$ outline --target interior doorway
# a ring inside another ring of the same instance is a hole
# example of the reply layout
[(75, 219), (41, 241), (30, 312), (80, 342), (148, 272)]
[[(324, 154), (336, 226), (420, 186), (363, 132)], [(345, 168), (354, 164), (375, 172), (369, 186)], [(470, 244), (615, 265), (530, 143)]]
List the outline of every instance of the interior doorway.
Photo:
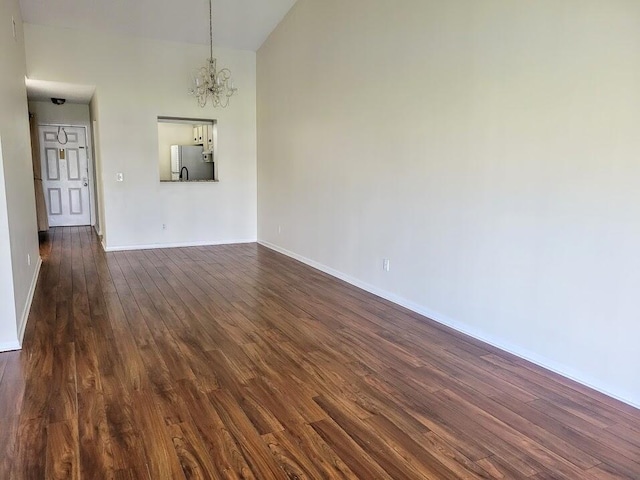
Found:
[(87, 137), (87, 132), (85, 126), (61, 125), (39, 125), (40, 152), (43, 187), (47, 214), (50, 227), (91, 225), (91, 186), (93, 182), (89, 165)]

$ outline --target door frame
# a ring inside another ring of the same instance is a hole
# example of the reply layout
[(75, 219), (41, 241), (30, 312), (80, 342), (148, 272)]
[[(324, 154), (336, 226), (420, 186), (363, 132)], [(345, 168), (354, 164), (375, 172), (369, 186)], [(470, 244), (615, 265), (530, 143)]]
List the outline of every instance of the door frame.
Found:
[[(78, 128), (84, 129), (85, 133), (85, 148), (87, 156), (89, 199), (90, 225), (95, 228), (96, 211), (96, 197), (94, 189), (95, 181), (94, 183), (95, 174), (94, 169), (92, 147), (90, 135), (87, 125), (77, 125), (61, 123), (49, 123), (39, 123), (36, 127), (55, 127)], [(47, 160), (41, 158), (41, 162)], [(40, 135), (40, 131), (38, 131), (38, 135)]]

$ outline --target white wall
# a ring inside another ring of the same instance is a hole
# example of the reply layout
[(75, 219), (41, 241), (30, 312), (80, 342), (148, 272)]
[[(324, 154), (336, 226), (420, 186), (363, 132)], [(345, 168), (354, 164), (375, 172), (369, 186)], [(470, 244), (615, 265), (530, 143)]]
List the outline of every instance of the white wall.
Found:
[[(1, 141), (0, 174), (0, 350), (17, 348), (24, 328), (39, 265), (39, 254), (35, 207), (34, 185), (32, 169), (25, 78), (25, 57), (22, 24), (17, 0), (1, 0), (0, 5), (0, 94), (0, 137)], [(13, 37), (12, 16), (16, 23), (16, 38)], [(27, 261), (28, 255), (32, 261), (30, 266)]]
[(99, 235), (101, 235), (103, 243), (106, 245), (106, 235), (104, 205), (104, 183), (102, 175), (102, 165), (100, 144), (99, 139), (98, 98), (97, 94), (94, 94), (91, 100), (89, 108), (91, 124), (91, 136), (92, 140), (95, 178), (94, 177), (95, 187), (95, 193), (97, 206), (96, 219), (96, 223), (95, 227)]
[[(28, 77), (35, 79), (96, 85), (98, 129), (102, 185), (104, 200), (104, 233), (108, 249), (161, 244), (208, 243), (256, 240), (256, 182), (255, 53), (221, 49), (216, 51), (220, 64), (230, 68), (239, 93), (227, 110), (201, 109), (187, 92), (191, 75), (208, 57), (208, 47), (33, 25), (25, 25)], [(204, 184), (160, 184), (158, 166), (157, 116), (218, 119), (220, 182)], [(124, 183), (116, 182), (116, 172), (124, 172)], [(60, 62), (60, 52), (64, 52), (64, 62)]]
[(0, 351), (12, 350), (18, 347), (18, 329), (16, 325), (16, 311), (14, 299), (13, 271), (10, 244), (10, 238), (6, 198), (5, 179), (3, 165), (4, 164), (2, 152), (2, 138), (0, 135)]
[[(89, 162), (90, 178), (95, 179), (95, 163), (93, 157), (90, 112), (88, 104), (82, 104), (66, 103), (62, 105), (58, 105), (54, 104), (50, 101), (28, 101), (29, 112), (36, 114), (36, 119), (39, 125), (69, 125), (85, 127), (87, 136), (87, 151)], [(91, 185), (90, 194), (91, 225), (96, 225), (96, 207), (95, 182)]]
[[(518, 2), (503, 0), (405, 0), (392, 4), (383, 0), (300, 0), (258, 52), (258, 107), (259, 239), (312, 262), (437, 319), (640, 406), (640, 326), (637, 301), (640, 288), (640, 134), (640, 2), (581, 0)], [(391, 260), (391, 272), (382, 272), (382, 258)]]
[(40, 124), (62, 124), (78, 126), (90, 127), (90, 113), (88, 104), (82, 104), (66, 103), (62, 105), (58, 105), (54, 104), (50, 101), (28, 101), (29, 111), (37, 115), (37, 119)]

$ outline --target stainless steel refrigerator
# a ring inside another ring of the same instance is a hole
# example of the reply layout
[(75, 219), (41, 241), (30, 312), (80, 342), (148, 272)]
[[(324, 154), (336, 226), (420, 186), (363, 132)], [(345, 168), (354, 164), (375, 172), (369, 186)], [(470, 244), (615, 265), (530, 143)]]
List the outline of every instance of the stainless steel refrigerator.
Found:
[[(171, 145), (171, 158), (172, 180), (180, 180), (180, 175), (182, 171), (182, 181), (191, 180), (214, 180), (214, 166), (210, 156), (203, 155), (203, 146), (175, 145)], [(186, 166), (186, 170), (182, 169)]]

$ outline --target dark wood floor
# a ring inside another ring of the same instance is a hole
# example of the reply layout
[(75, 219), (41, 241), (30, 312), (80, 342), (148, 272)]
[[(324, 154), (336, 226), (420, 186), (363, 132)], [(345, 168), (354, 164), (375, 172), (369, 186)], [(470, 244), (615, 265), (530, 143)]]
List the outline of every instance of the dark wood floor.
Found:
[(434, 323), (255, 244), (105, 254), (88, 228), (57, 228), (51, 232), (22, 351), (0, 354), (0, 479), (114, 478), (119, 479), (246, 478), (310, 478), (411, 479), (490, 478), (579, 479), (640, 478), (640, 412), (630, 407)]

